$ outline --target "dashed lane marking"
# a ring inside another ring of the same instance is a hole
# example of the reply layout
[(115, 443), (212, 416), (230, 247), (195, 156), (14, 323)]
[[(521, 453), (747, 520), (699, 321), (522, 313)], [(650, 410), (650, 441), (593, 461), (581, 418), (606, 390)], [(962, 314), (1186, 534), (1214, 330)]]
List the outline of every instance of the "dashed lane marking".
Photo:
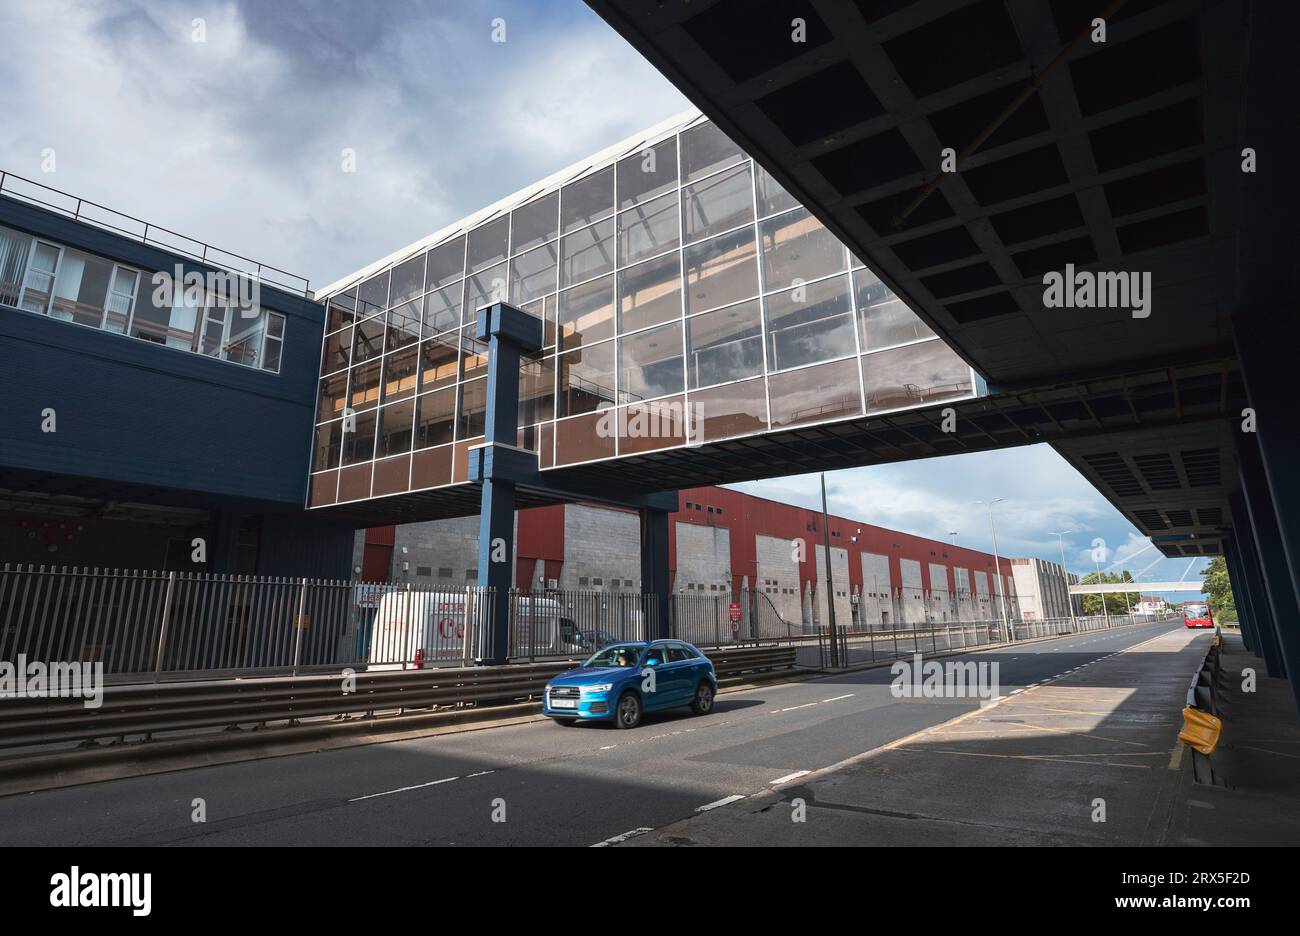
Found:
[(769, 781), (769, 785), (775, 786), (783, 784), (807, 775), (811, 772), (808, 770), (800, 770), (776, 779)]
[(701, 813), (706, 812), (738, 801), (746, 797), (741, 794), (734, 794), (708, 804), (696, 808), (694, 812)]
[(594, 844), (589, 847), (607, 847), (621, 843), (630, 839), (654, 831), (649, 827), (640, 827), (620, 834)]

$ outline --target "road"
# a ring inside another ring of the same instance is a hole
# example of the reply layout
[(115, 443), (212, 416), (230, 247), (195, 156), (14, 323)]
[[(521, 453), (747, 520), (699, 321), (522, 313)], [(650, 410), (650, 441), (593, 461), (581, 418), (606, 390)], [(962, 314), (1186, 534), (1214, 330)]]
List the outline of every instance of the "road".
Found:
[[(602, 726), (563, 727), (547, 721), (182, 771), (0, 798), (0, 844), (227, 845), (510, 845), (618, 843), (708, 810), (724, 808), (803, 771), (813, 771), (948, 721), (979, 706), (978, 699), (895, 699), (889, 690), (890, 670), (883, 668), (799, 682), (773, 684), (719, 696), (714, 713), (704, 717), (675, 713), (649, 716), (640, 728), (629, 732)], [(970, 654), (960, 658), (999, 664), (1001, 693), (1008, 696), (1178, 627), (1167, 623), (1126, 627)], [(193, 821), (201, 799), (206, 822)]]

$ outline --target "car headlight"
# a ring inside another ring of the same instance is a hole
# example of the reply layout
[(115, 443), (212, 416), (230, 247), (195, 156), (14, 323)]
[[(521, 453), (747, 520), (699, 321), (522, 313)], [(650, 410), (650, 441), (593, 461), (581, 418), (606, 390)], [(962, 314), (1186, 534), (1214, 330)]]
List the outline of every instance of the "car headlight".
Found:
[(612, 688), (612, 683), (588, 685), (581, 687), (581, 694), (586, 695), (590, 695), (603, 694), (609, 692)]

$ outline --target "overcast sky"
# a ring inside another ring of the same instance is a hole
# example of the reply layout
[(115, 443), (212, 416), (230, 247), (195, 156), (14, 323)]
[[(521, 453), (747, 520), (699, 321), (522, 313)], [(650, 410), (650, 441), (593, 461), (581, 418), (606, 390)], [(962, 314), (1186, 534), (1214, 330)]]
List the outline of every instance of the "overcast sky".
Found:
[[(690, 103), (578, 0), (232, 0), (0, 0), (0, 34), (10, 38), (0, 62), (0, 167), (294, 273), (322, 286), (684, 108)], [(1078, 572), (1092, 569), (1091, 544), (1098, 537), (1136, 573), (1158, 556), (1130, 525), (1049, 447), (1037, 447), (839, 472), (829, 477), (832, 511), (939, 540), (957, 529), (959, 544), (989, 549), (988, 518), (972, 501), (1005, 496), (996, 511), (1000, 552), (1060, 560), (1053, 530), (1067, 530), (1067, 563)], [(754, 493), (807, 506), (820, 505), (815, 475), (739, 486)], [(1188, 562), (1166, 560), (1150, 568), (1141, 580), (1180, 579)], [(496, 18), (504, 19), (506, 42), (491, 41)], [(356, 172), (343, 172), (343, 150), (354, 151)]]

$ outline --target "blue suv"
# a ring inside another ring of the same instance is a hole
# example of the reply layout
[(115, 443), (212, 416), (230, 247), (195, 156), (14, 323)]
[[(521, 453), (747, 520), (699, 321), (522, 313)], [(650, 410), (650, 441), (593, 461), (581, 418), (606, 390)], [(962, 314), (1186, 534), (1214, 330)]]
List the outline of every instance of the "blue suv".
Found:
[(543, 713), (561, 724), (573, 724), (580, 720), (613, 720), (617, 727), (625, 729), (635, 728), (640, 724), (644, 712), (688, 707), (696, 714), (703, 715), (712, 710), (718, 684), (712, 664), (696, 647), (681, 641), (658, 640), (650, 642), (618, 642), (602, 648), (579, 667), (554, 677), (545, 687)]

